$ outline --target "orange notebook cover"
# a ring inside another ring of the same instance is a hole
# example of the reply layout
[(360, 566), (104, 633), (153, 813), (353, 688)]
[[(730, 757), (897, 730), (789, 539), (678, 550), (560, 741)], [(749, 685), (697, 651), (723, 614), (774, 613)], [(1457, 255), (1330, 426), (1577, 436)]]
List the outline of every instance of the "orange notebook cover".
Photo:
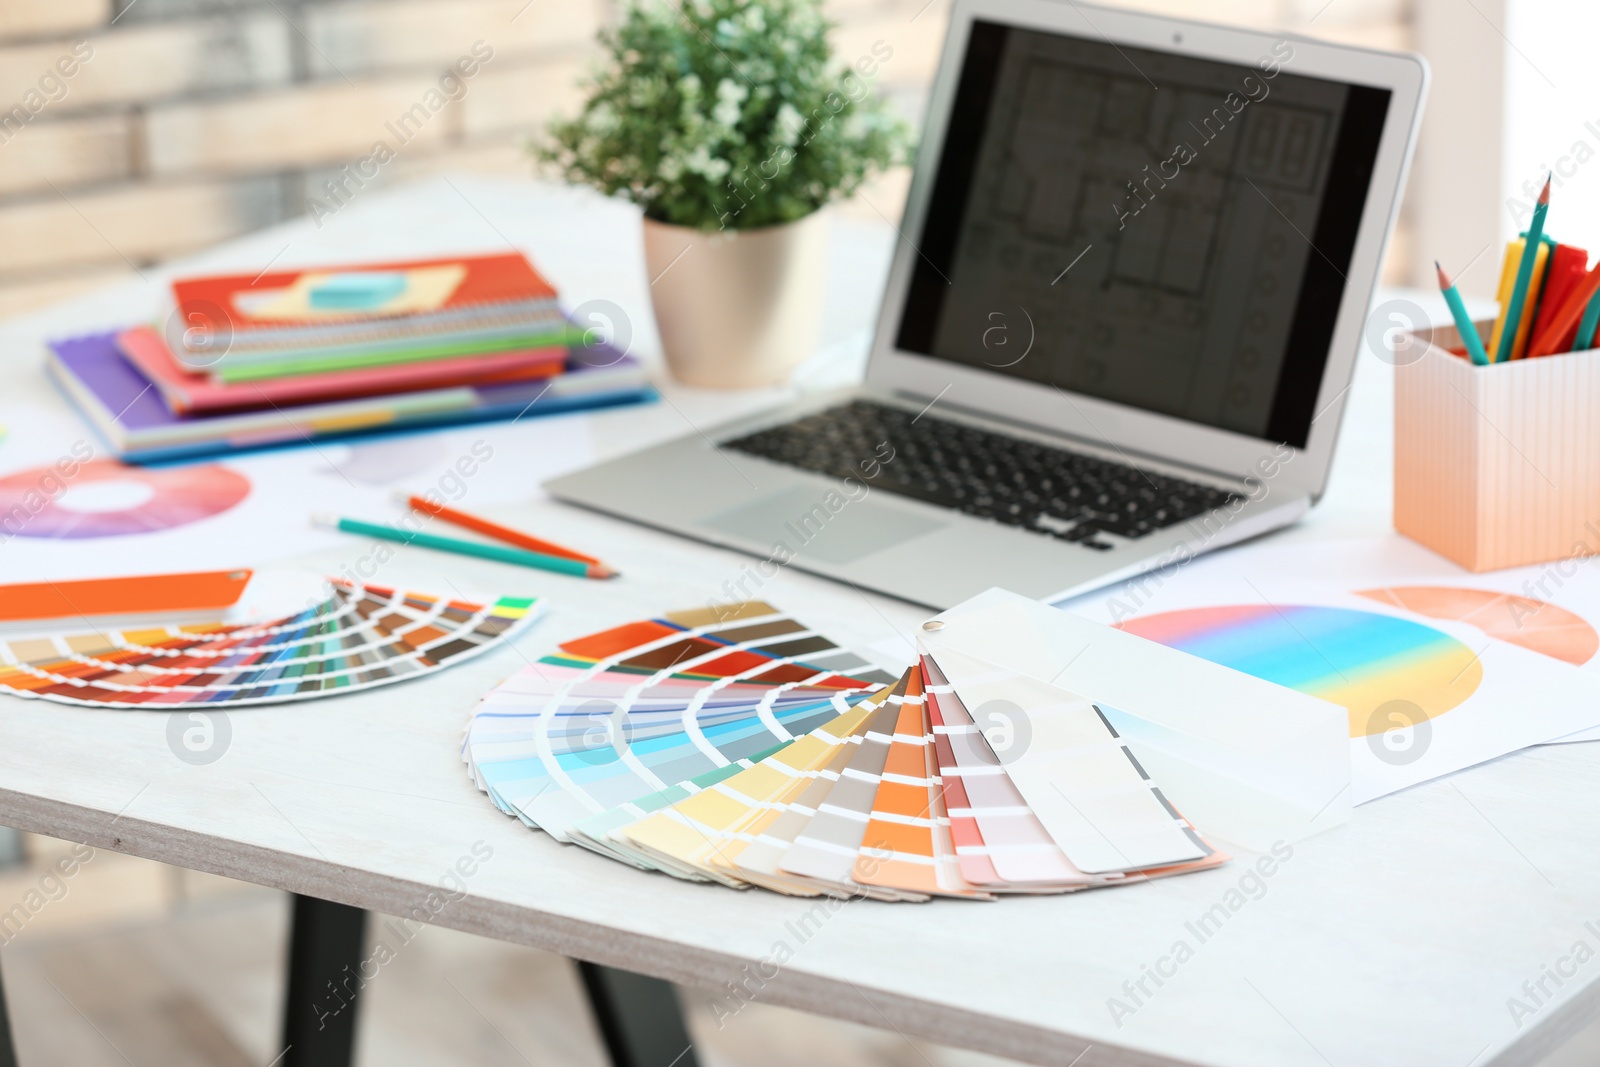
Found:
[(120, 333), (115, 341), (124, 358), (158, 389), (173, 413), (236, 411), (410, 392), (467, 385), (487, 385), (550, 377), (563, 370), (568, 350), (560, 347), (499, 352), (227, 384), (215, 382), (208, 374), (190, 372), (178, 362), (160, 334), (150, 327), (139, 327)]
[(259, 274), (217, 275), (173, 280), (172, 290), (182, 321), (214, 322), (217, 308), (226, 311), (235, 337), (257, 328), (279, 330), (296, 326), (317, 327), (329, 325), (325, 320), (274, 320), (255, 323), (240, 311), (234, 296), (243, 293), (254, 294), (291, 287), (303, 274), (338, 272), (384, 272), (459, 265), (466, 268), (465, 276), (439, 310), (444, 311), (478, 305), (556, 299), (556, 290), (521, 253), (478, 256), (458, 256), (394, 262), (332, 265)]
[(0, 586), (0, 622), (111, 615), (138, 615), (228, 608), (239, 601), (253, 573), (248, 569), (226, 571), (187, 573), (86, 580), (19, 584)]

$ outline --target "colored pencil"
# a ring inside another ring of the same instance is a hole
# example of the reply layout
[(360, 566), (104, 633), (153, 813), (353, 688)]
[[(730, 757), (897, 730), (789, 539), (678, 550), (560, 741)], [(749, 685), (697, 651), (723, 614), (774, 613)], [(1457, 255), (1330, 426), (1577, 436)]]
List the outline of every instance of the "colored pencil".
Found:
[(1541, 240), (1550, 197), (1551, 177), (1547, 177), (1547, 181), (1539, 196), (1523, 250), (1509, 305), (1502, 311), (1505, 324), (1495, 356), (1495, 363), (1510, 360), (1519, 333), (1524, 307), (1541, 246)]
[(1571, 351), (1586, 351), (1592, 349), (1597, 326), (1600, 326), (1600, 295), (1590, 299), (1583, 316), (1580, 321)]
[(1561, 243), (1551, 252), (1537, 306), (1533, 318), (1532, 337), (1542, 336), (1550, 322), (1568, 297), (1577, 287), (1587, 273), (1588, 255), (1585, 249)]
[(611, 578), (616, 572), (596, 558), (445, 505), (432, 502), (421, 496), (399, 493), (396, 498), (414, 510), (536, 553), (566, 558), (589, 564), (606, 573), (597, 576)]
[(1490, 362), (1494, 361), (1494, 353), (1498, 351), (1507, 325), (1505, 311), (1510, 305), (1511, 296), (1523, 251), (1528, 246), (1524, 238), (1518, 238), (1507, 243), (1495, 294), (1498, 309), (1487, 346)]
[(1463, 344), (1473, 364), (1481, 366), (1489, 362), (1484, 346), (1476, 326), (1472, 321), (1457, 289), (1443, 270), (1441, 265), (1436, 261), (1436, 268), (1440, 287), (1454, 319)]
[(1537, 308), (1542, 298), (1550, 267), (1553, 262), (1555, 246), (1547, 241), (1541, 241), (1537, 250), (1532, 275), (1515, 330), (1510, 358), (1515, 361), (1525, 358), (1532, 335)]
[(412, 531), (399, 527), (328, 515), (313, 515), (312, 521), (344, 532), (486, 559), (583, 577), (605, 577), (593, 565), (562, 557), (531, 552), (518, 548), (484, 544)]
[(1584, 279), (1577, 289), (1572, 293), (1542, 334), (1531, 343), (1528, 352), (1528, 358), (1555, 354), (1560, 351), (1559, 342), (1575, 330), (1591, 300), (1600, 289), (1600, 263)]

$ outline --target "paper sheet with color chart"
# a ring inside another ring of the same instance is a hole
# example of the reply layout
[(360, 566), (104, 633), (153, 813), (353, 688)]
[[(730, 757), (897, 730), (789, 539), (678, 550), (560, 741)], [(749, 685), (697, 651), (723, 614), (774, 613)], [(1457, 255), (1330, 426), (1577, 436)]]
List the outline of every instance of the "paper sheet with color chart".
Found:
[(1066, 605), (1076, 613), (1342, 706), (1347, 710), (1355, 801), (1359, 803), (1532, 745), (1600, 736), (1600, 575), (1594, 562), (1581, 559), (1474, 576), (1398, 536), (1312, 544), (1249, 546), (1191, 563), (1158, 582), (1149, 579)]

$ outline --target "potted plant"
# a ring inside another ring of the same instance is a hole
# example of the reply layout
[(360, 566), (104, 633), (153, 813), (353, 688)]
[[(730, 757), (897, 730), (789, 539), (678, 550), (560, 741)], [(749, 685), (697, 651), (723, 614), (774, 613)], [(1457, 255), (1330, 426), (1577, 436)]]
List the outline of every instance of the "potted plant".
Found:
[(826, 229), (820, 209), (832, 200), (850, 195), (865, 178), (906, 158), (909, 129), (872, 90), (870, 80), (893, 51), (881, 42), (852, 65), (834, 62), (827, 38), (831, 26), (814, 0), (635, 0), (617, 25), (599, 35), (607, 59), (588, 82), (588, 99), (577, 117), (555, 123), (539, 154), (567, 179), (634, 202), (643, 209), (644, 247), (653, 304), (668, 365), (677, 378), (694, 386), (743, 387), (782, 382), (815, 344), (825, 271)]

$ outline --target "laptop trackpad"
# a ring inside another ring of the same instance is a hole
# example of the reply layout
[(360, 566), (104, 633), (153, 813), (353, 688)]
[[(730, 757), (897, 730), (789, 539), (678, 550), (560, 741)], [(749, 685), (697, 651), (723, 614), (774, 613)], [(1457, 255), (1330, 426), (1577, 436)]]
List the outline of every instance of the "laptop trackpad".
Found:
[(846, 564), (943, 527), (944, 523), (873, 503), (863, 498), (852, 500), (839, 489), (795, 488), (768, 495), (752, 503), (711, 515), (700, 521), (702, 525), (768, 546), (776, 555), (782, 546), (788, 553), (834, 564)]

